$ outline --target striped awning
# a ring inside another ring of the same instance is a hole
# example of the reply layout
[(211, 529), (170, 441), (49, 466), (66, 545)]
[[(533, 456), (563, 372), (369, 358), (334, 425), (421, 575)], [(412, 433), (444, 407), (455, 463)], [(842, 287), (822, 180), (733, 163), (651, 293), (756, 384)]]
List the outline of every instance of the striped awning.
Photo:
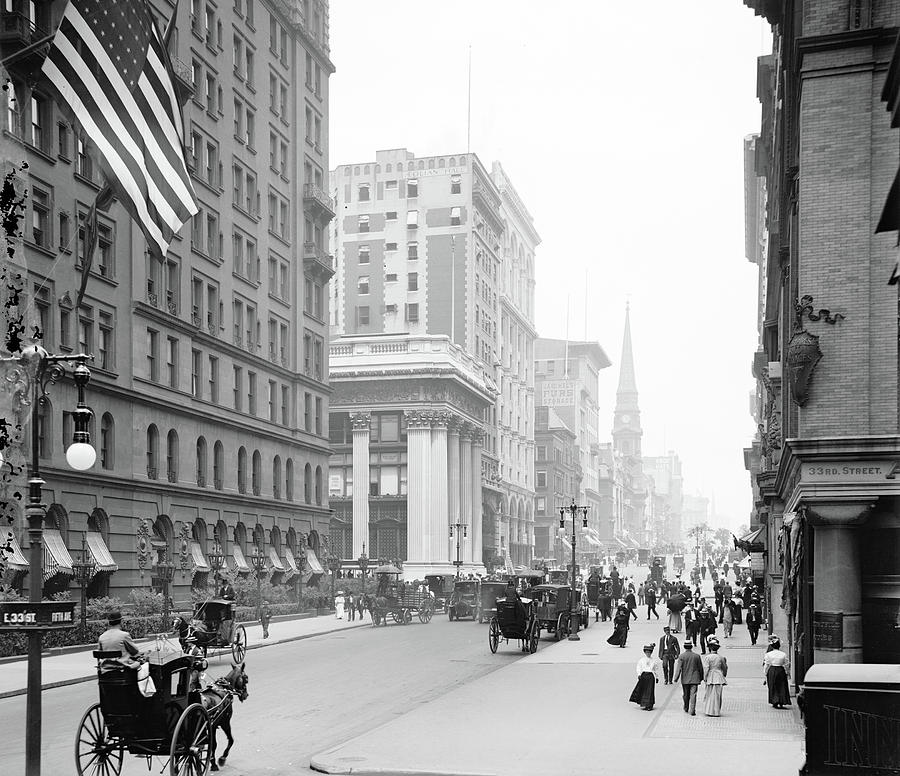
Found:
[(73, 560), (58, 529), (44, 529), (43, 534), (44, 551), (43, 556), (43, 572), (42, 577), (45, 582), (56, 575), (73, 576)]
[(274, 547), (269, 547), (269, 559), (271, 566), (271, 570), (274, 572), (284, 572), (285, 569)]
[[(14, 533), (8, 530), (4, 530), (0, 532), (0, 551), (4, 556), (5, 565), (8, 570), (19, 572), (28, 570), (28, 562), (23, 553)], [(8, 543), (10, 547), (10, 551), (5, 549)]]
[(202, 548), (198, 541), (191, 541), (191, 557), (193, 573), (208, 573), (211, 569), (206, 559)]
[(561, 537), (561, 540), (563, 544), (567, 549), (571, 550), (572, 546), (570, 542), (565, 537)]
[(304, 566), (303, 581), (308, 584), (325, 573), (316, 555), (314, 550), (306, 547), (305, 552), (306, 562)]
[(247, 563), (242, 550), (238, 544), (233, 544), (232, 557), (234, 571), (238, 573), (249, 573), (251, 569)]
[(585, 539), (591, 544), (598, 547), (602, 546), (601, 542), (597, 540), (594, 536), (589, 533), (585, 534)]
[(102, 536), (99, 532), (88, 532), (86, 535), (86, 541), (88, 549), (93, 559), (94, 565), (94, 572), (92, 576), (102, 572), (113, 573), (119, 569), (113, 558)]
[(292, 550), (287, 546), (284, 551), (285, 581), (291, 578), (299, 572)]

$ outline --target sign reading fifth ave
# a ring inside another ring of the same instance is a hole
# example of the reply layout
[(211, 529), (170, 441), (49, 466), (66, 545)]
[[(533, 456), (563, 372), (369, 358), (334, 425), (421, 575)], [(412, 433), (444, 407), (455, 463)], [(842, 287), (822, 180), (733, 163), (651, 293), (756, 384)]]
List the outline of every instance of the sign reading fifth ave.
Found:
[(571, 407), (575, 406), (576, 392), (576, 382), (568, 380), (558, 380), (556, 381), (546, 381), (542, 383), (541, 390), (541, 406), (554, 407)]
[(74, 627), (75, 622), (74, 613), (75, 601), (33, 603), (23, 602), (0, 602), (0, 630), (44, 630)]
[(804, 463), (801, 468), (801, 480), (806, 483), (883, 483), (887, 481), (896, 480), (900, 485), (900, 461), (836, 461), (838, 462)]

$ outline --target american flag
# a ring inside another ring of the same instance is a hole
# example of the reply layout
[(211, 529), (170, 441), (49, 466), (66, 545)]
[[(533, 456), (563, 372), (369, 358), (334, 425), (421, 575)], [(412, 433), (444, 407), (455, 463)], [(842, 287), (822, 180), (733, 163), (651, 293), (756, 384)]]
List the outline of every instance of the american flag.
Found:
[(70, 0), (42, 69), (106, 163), (108, 182), (128, 212), (143, 230), (150, 253), (162, 260), (174, 235), (198, 210), (193, 189), (185, 164), (183, 130), (180, 107), (175, 95), (167, 52), (145, 0)]

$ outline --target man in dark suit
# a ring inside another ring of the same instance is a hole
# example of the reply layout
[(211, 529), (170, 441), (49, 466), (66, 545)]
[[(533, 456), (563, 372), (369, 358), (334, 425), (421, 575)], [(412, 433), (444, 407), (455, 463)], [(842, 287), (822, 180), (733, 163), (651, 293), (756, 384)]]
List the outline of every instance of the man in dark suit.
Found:
[(691, 641), (684, 641), (684, 651), (680, 655), (675, 665), (674, 679), (681, 682), (683, 693), (683, 705), (685, 713), (695, 716), (697, 689), (703, 678), (703, 664), (700, 656), (693, 652), (693, 645)]
[(671, 684), (673, 681), (673, 671), (676, 659), (679, 655), (680, 650), (677, 637), (672, 635), (668, 626), (664, 626), (664, 636), (660, 638), (659, 643), (658, 654), (663, 666), (665, 684)]

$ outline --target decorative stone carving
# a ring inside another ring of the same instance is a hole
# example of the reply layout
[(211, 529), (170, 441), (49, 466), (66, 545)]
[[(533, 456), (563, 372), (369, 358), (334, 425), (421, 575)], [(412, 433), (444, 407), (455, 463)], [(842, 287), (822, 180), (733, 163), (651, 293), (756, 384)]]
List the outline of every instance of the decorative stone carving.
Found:
[(148, 519), (140, 519), (136, 533), (137, 541), (136, 547), (138, 563), (141, 577), (144, 573), (144, 569), (151, 565), (151, 545), (150, 541), (151, 529)]
[(182, 522), (179, 537), (179, 564), (183, 575), (192, 565), (192, 555), (190, 551), (190, 543), (192, 536), (190, 527), (186, 522)]
[(367, 430), (370, 428), (371, 414), (366, 412), (356, 412), (350, 414), (350, 419), (351, 427), (354, 431), (359, 430)]

